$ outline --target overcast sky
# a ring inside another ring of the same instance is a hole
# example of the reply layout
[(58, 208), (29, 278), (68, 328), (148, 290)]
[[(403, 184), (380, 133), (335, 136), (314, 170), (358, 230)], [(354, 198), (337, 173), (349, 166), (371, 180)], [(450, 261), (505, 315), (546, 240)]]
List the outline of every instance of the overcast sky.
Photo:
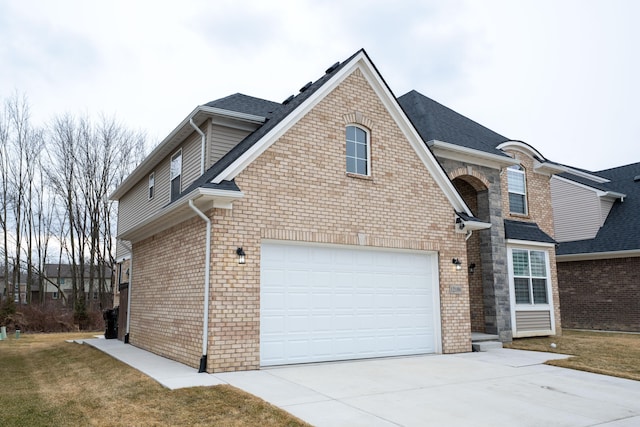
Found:
[(198, 105), (238, 92), (279, 102), (298, 91), (306, 82), (319, 78), (332, 63), (343, 60), (364, 47), (396, 97), (414, 89), (505, 136), (530, 143), (550, 160), (593, 170), (598, 170), (640, 161), (640, 46), (640, 2), (631, 0), (531, 1), (428, 1), (325, 0), (257, 1), (98, 1), (0, 0), (0, 98), (6, 98), (16, 91), (28, 95), (35, 123), (44, 123), (60, 112), (114, 115), (129, 128), (145, 130), (154, 146)]

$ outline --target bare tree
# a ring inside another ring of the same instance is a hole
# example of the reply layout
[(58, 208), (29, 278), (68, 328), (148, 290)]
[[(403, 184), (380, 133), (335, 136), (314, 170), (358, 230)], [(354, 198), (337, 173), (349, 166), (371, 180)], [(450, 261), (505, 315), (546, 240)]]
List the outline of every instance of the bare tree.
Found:
[[(2, 227), (3, 241), (3, 275), (6, 287), (9, 283), (9, 262), (8, 241), (9, 225), (8, 218), (9, 210), (8, 206), (9, 184), (9, 149), (8, 145), (9, 137), (9, 121), (6, 112), (6, 108), (0, 111), (0, 226)], [(9, 296), (13, 296), (13, 291), (5, 288), (5, 291), (10, 292)]]
[[(107, 279), (111, 279), (114, 259), (112, 238), (113, 209), (108, 197), (122, 178), (143, 158), (145, 138), (143, 134), (127, 130), (114, 119), (103, 117), (95, 124), (87, 116), (79, 119), (69, 115), (55, 118), (50, 132), (51, 156), (50, 181), (57, 196), (65, 207), (65, 220), (68, 242), (67, 249), (74, 277), (72, 300), (79, 313), (89, 305), (96, 293), (102, 306), (112, 303), (107, 294)], [(85, 296), (85, 280), (89, 285)]]
[[(3, 234), (0, 263), (6, 283), (20, 284), (20, 274), (25, 273), (27, 280), (27, 302), (31, 303), (31, 283), (38, 284), (40, 303), (44, 302), (48, 286), (56, 288), (64, 301), (69, 303), (78, 315), (82, 315), (93, 302), (94, 295), (98, 295), (100, 307), (112, 306), (112, 288), (106, 284), (113, 281), (114, 254), (115, 204), (108, 199), (109, 195), (123, 179), (144, 157), (145, 134), (127, 129), (114, 119), (103, 116), (95, 122), (87, 116), (78, 118), (69, 113), (56, 116), (44, 131), (31, 125), (28, 98), (16, 94), (4, 101), (0, 114), (0, 229)], [(50, 243), (57, 238), (61, 247), (56, 259), (59, 264), (69, 264), (71, 272), (71, 295), (65, 295), (58, 281), (46, 276), (45, 268), (50, 256)], [(15, 287), (8, 289), (12, 301)]]

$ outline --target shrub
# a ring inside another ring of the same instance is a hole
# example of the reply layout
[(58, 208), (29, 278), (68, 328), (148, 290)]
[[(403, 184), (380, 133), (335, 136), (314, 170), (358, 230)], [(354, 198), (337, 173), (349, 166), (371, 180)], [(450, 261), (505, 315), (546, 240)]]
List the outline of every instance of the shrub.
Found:
[(97, 310), (87, 311), (85, 310), (82, 323), (75, 323), (75, 312), (63, 306), (46, 305), (48, 306), (30, 305), (23, 305), (16, 307), (15, 313), (6, 316), (2, 324), (9, 330), (21, 329), (24, 332), (70, 332), (79, 330), (94, 331), (104, 330), (104, 321), (102, 317), (102, 312)]

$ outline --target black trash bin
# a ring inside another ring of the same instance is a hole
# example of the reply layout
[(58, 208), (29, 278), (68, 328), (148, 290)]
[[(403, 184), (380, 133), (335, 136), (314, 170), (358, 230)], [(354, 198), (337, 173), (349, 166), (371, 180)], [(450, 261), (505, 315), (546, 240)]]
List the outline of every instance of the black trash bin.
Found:
[(118, 306), (114, 309), (108, 309), (103, 311), (103, 317), (105, 321), (105, 326), (106, 327), (105, 334), (105, 339), (116, 339), (118, 335)]

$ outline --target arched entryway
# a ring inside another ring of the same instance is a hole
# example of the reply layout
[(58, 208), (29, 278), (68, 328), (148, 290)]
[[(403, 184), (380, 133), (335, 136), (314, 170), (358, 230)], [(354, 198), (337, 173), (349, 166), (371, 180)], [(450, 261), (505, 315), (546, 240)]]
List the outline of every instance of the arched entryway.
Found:
[[(488, 233), (488, 230), (479, 230), (470, 235), (467, 241), (467, 262), (469, 291), (471, 327), (471, 332), (486, 332), (485, 308), (486, 304), (484, 294), (483, 269), (491, 268), (491, 263), (483, 262), (481, 233)], [(489, 222), (489, 211), (488, 188), (484, 181), (472, 175), (462, 175), (455, 178), (452, 182), (474, 215), (483, 221)]]

